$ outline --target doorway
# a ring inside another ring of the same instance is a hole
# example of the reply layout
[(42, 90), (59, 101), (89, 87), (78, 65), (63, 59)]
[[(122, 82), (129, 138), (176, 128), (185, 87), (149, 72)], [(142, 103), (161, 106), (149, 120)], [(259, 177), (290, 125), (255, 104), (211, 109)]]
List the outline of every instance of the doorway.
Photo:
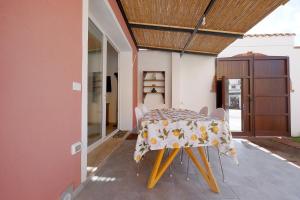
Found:
[(109, 135), (113, 133), (117, 130), (118, 126), (118, 52), (113, 46), (110, 42), (107, 42), (107, 68), (106, 73), (107, 71), (106, 82), (106, 131), (106, 135)]
[(236, 132), (242, 132), (243, 128), (242, 127), (243, 120), (242, 119), (242, 112), (243, 114), (242, 105), (242, 79), (225, 79), (224, 81), (226, 82), (225, 86), (226, 88), (224, 97), (225, 105), (223, 106), (228, 112), (229, 126), (230, 124), (231, 131)]
[(290, 136), (290, 103), (289, 76), (288, 57), (257, 55), (253, 54), (251, 55), (247, 54), (247, 56), (238, 56), (227, 58), (218, 58), (216, 62), (217, 107), (223, 107), (227, 112), (231, 130), (234, 135), (243, 136)]

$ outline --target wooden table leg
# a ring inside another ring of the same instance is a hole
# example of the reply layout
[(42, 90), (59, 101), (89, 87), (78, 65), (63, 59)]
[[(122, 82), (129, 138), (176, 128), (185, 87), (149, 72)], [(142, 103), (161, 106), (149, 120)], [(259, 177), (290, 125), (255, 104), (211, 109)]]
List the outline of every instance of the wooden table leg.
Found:
[(193, 153), (191, 148), (185, 148), (185, 152), (186, 151), (188, 155), (194, 163), (197, 168), (202, 175), (212, 191), (217, 193), (221, 192), (220, 191), (219, 187), (215, 179), (210, 166), (208, 162), (202, 147), (200, 148), (198, 148), (199, 153), (203, 162), (205, 166), (205, 168), (201, 165)]
[[(186, 151), (188, 155), (194, 163), (199, 171), (202, 175), (212, 191), (217, 193), (221, 192), (211, 169), (211, 167), (205, 155), (204, 151), (202, 147), (199, 147), (198, 150), (202, 160), (204, 164), (204, 167), (201, 165), (193, 153), (191, 148), (185, 148), (185, 152)], [(165, 172), (174, 159), (178, 153), (180, 149), (176, 147), (172, 152), (165, 162), (160, 167), (165, 150), (166, 149), (163, 149), (159, 150), (150, 176), (148, 182), (148, 188), (151, 189), (154, 187)]]
[(219, 187), (215, 178), (211, 168), (210, 163), (209, 163), (205, 154), (204, 148), (202, 147), (198, 147), (198, 150), (202, 160), (204, 164), (208, 174), (210, 181), (211, 184), (214, 189), (218, 192), (220, 191)]
[(160, 168), (161, 160), (162, 162), (163, 155), (165, 151), (165, 149), (163, 149), (159, 150), (159, 151), (150, 176), (148, 182), (148, 188), (151, 189), (155, 186), (158, 181), (162, 176), (172, 162), (176, 156), (180, 149), (179, 148), (175, 148), (170, 155)]

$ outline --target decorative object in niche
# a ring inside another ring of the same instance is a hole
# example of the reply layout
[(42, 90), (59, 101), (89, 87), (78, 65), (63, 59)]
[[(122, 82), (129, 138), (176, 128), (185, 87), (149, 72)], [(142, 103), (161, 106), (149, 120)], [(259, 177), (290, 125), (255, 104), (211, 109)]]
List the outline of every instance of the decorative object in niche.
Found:
[(155, 80), (156, 80), (156, 73), (153, 73), (152, 75), (152, 79)]
[(156, 89), (154, 87), (151, 91), (151, 93), (157, 93)]
[(165, 104), (165, 71), (143, 71), (143, 102), (148, 94), (157, 95), (162, 95), (163, 99), (163, 103)]

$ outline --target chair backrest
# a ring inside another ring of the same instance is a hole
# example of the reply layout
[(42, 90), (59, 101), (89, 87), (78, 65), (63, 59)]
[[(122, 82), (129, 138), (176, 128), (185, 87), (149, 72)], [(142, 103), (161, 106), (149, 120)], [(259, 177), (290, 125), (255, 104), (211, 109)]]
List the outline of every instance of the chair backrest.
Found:
[(149, 113), (149, 110), (145, 104), (140, 104), (139, 107), (143, 114), (143, 115), (147, 113), (148, 111)]
[(140, 108), (136, 107), (135, 110), (135, 114), (138, 128), (140, 128), (140, 122), (143, 117), (143, 113)]
[(202, 107), (199, 113), (200, 115), (204, 116), (208, 116), (208, 108), (209, 107), (206, 106)]
[(210, 115), (210, 117), (215, 118), (221, 120), (226, 120), (226, 111), (222, 108), (218, 108), (214, 110)]

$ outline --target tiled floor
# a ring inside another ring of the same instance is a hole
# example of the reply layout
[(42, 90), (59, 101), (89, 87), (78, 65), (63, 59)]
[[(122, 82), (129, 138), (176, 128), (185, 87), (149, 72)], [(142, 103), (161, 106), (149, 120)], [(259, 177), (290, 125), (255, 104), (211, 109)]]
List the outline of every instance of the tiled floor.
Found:
[(102, 167), (103, 162), (110, 156), (112, 152), (116, 150), (124, 141), (126, 138), (128, 134), (127, 132), (119, 131), (119, 132), (114, 135), (114, 136), (110, 138), (98, 147), (93, 150), (93, 151), (89, 153), (87, 159), (88, 163), (88, 176), (92, 175), (94, 171), (94, 169), (98, 167), (100, 164)]
[(297, 148), (293, 146), (295, 144), (287, 144), (281, 143), (281, 139), (273, 137), (274, 138), (263, 138), (265, 137), (260, 138), (252, 137), (248, 139), (250, 140), (250, 141), (260, 146), (269, 150), (274, 153), (278, 154), (279, 156), (283, 157), (288, 160), (300, 166), (300, 148)]
[(205, 200), (237, 199), (244, 200), (300, 200), (300, 169), (290, 164), (286, 161), (278, 158), (256, 148), (243, 141), (236, 141), (236, 145), (238, 150), (240, 166), (235, 165), (230, 158), (222, 158), (225, 174), (225, 182), (222, 181), (221, 174), (217, 160), (215, 150), (210, 149), (210, 158), (213, 170), (219, 184), (221, 191), (220, 195), (211, 192), (193, 165), (191, 163), (190, 176), (190, 180), (186, 182), (186, 160), (181, 166), (178, 157), (173, 166), (174, 176), (169, 178), (169, 173), (165, 174), (153, 190), (148, 190), (146, 187), (147, 181), (156, 152), (147, 153), (145, 158), (141, 166), (140, 176), (136, 177), (136, 165), (133, 160), (133, 153), (135, 141), (126, 140), (111, 156), (96, 175), (91, 180), (77, 197), (76, 200), (110, 200), (119, 199), (123, 200), (148, 199), (162, 200), (166, 199), (175, 200)]

